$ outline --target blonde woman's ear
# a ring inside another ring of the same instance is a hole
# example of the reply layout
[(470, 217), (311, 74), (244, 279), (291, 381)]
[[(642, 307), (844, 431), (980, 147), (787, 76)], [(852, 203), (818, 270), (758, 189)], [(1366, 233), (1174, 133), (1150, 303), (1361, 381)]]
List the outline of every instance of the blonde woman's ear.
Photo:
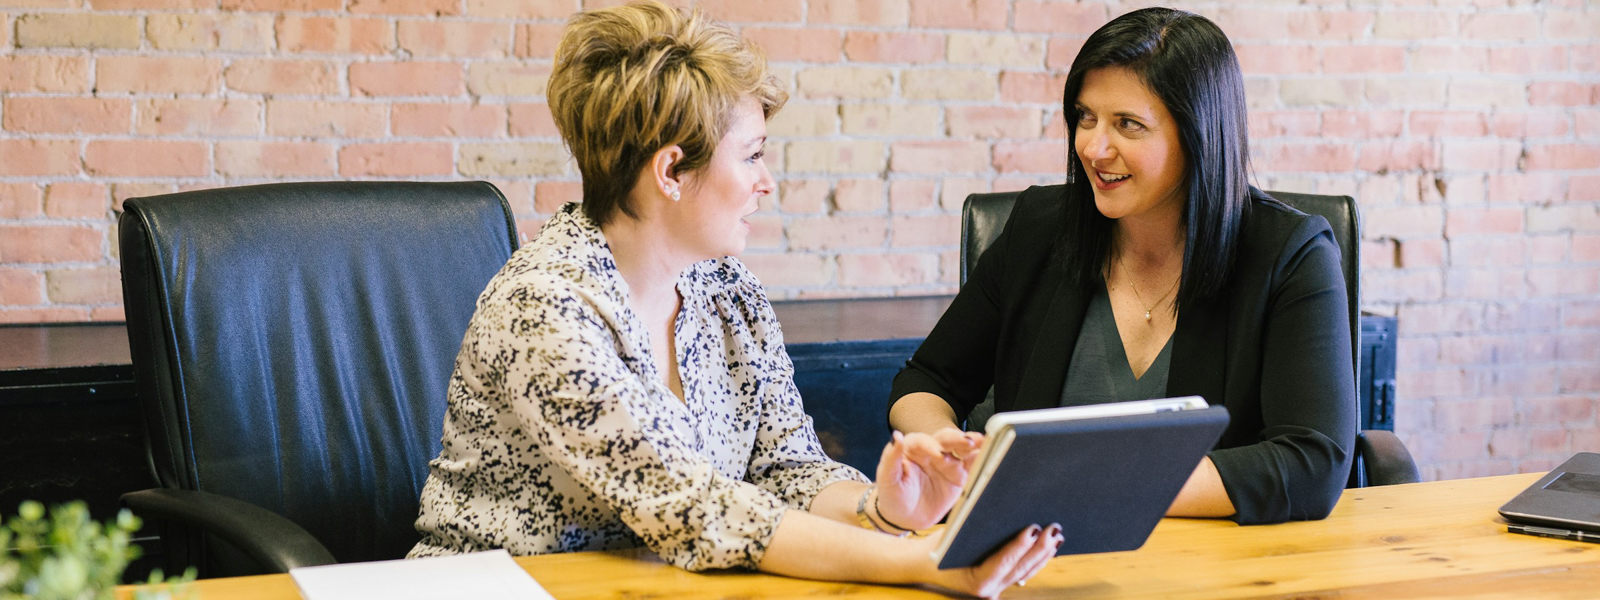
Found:
[(680, 190), (683, 184), (678, 166), (686, 155), (680, 146), (674, 145), (660, 149), (653, 155), (649, 168), (658, 188), (666, 196), (675, 201), (679, 200), (681, 196)]

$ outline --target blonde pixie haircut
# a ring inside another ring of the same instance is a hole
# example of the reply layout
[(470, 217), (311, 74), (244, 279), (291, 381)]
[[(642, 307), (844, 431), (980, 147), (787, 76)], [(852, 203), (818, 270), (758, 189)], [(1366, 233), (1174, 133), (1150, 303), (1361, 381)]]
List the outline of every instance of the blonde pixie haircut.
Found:
[(685, 153), (678, 172), (691, 172), (707, 165), (728, 126), (734, 107), (747, 95), (759, 101), (767, 118), (778, 112), (788, 97), (768, 71), (761, 49), (745, 41), (728, 28), (705, 17), (698, 9), (687, 13), (655, 0), (644, 0), (617, 7), (579, 13), (569, 21), (558, 45), (547, 93), (554, 120), (581, 173), (584, 213), (599, 225), (608, 222), (618, 212), (638, 218), (628, 199), (641, 171), (658, 150), (677, 144)]

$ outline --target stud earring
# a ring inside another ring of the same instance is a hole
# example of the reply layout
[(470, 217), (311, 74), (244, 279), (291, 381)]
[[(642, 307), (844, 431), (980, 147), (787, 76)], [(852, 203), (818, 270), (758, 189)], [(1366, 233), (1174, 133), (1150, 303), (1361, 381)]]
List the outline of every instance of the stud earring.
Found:
[(673, 190), (670, 195), (671, 199), (676, 202), (680, 200), (680, 192), (677, 190)]

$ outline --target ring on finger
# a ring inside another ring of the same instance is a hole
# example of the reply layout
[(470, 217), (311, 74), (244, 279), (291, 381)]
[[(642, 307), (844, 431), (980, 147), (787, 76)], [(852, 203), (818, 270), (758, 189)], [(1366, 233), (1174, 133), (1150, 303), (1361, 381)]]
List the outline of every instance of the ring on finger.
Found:
[(1027, 580), (1025, 579), (1021, 579), (1023, 580), (1019, 580), (1014, 584), (1018, 587), (1023, 587), (1027, 584)]

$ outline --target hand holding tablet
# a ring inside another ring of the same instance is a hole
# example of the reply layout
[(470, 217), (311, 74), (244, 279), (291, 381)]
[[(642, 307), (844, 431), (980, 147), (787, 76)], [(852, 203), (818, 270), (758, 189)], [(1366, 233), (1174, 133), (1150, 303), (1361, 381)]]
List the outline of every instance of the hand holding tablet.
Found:
[(1223, 407), (1208, 407), (1198, 396), (1003, 413), (990, 420), (984, 450), (974, 466), (975, 472), (950, 516), (940, 544), (933, 554), (941, 569), (975, 565), (1022, 530), (1036, 524), (1060, 523), (1065, 538), (1056, 555), (1131, 550), (1142, 545), (1197, 465), (1229, 423)]

